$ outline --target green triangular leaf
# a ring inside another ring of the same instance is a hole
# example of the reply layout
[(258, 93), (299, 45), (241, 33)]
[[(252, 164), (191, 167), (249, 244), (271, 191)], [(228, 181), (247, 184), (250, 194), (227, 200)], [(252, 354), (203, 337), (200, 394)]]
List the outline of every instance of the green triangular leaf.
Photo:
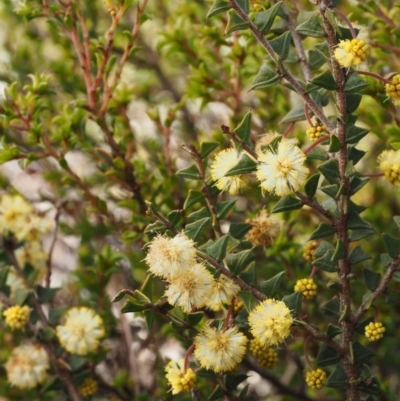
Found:
[(243, 237), (252, 227), (252, 225), (247, 223), (231, 223), (229, 230), (230, 235), (234, 238), (239, 239), (243, 238)]
[(362, 364), (370, 362), (371, 359), (376, 355), (374, 351), (371, 349), (364, 346), (358, 342), (357, 341), (353, 343), (353, 353), (355, 362), (361, 365)]
[(309, 178), (305, 184), (304, 189), (307, 196), (311, 198), (314, 197), (315, 194), (318, 187), (319, 180), (320, 178), (320, 174), (315, 174)]
[(187, 224), (185, 228), (185, 231), (188, 237), (192, 239), (193, 241), (197, 241), (201, 236), (205, 229), (210, 226), (211, 220), (210, 218), (203, 218), (193, 223)]
[(290, 195), (289, 195), (282, 197), (272, 210), (272, 213), (279, 213), (292, 210), (296, 210), (302, 208), (303, 206), (303, 202), (296, 198)]
[(345, 372), (342, 367), (339, 364), (334, 371), (328, 378), (326, 385), (328, 387), (330, 387), (340, 389), (344, 389), (347, 385), (347, 377)]
[(41, 304), (50, 302), (56, 294), (60, 288), (51, 288), (43, 287), (39, 285), (37, 285), (36, 289), (36, 293), (39, 301)]
[(225, 34), (230, 34), (236, 31), (241, 30), (248, 29), (248, 23), (241, 18), (236, 12), (235, 10), (229, 10), (228, 13), (228, 23), (225, 30)]
[(313, 240), (323, 238), (328, 237), (336, 233), (333, 227), (326, 223), (320, 223), (320, 224), (317, 228), (311, 235), (309, 239), (309, 240)]
[(199, 150), (200, 155), (203, 159), (207, 157), (211, 152), (219, 146), (219, 143), (215, 142), (202, 142), (200, 148), (200, 152)]
[(328, 150), (328, 152), (330, 152), (334, 153), (339, 151), (341, 147), (340, 141), (339, 140), (336, 135), (331, 135), (330, 138), (330, 142)]
[(204, 312), (194, 312), (196, 313), (191, 313), (187, 315), (187, 319), (188, 323), (192, 326), (196, 326), (202, 319), (204, 315)]
[(387, 234), (383, 234), (383, 236), (382, 236), (387, 252), (392, 258), (396, 258), (400, 253), (400, 239), (398, 238), (393, 237)]
[(368, 83), (360, 78), (359, 74), (357, 72), (353, 72), (348, 79), (345, 86), (345, 92), (348, 93), (355, 93), (360, 91), (369, 85), (368, 84)]
[(325, 33), (317, 16), (316, 15), (312, 15), (310, 19), (307, 21), (299, 25), (296, 29), (296, 31), (300, 34), (304, 36), (308, 36), (316, 38), (324, 37)]
[(217, 213), (217, 217), (220, 219), (224, 219), (228, 213), (234, 206), (236, 202), (236, 200), (228, 200), (230, 201), (221, 202), (217, 202), (216, 207)]
[(364, 128), (358, 127), (352, 124), (349, 124), (346, 135), (346, 142), (349, 144), (355, 144), (365, 136), (368, 134), (369, 130), (368, 130)]
[(206, 18), (211, 18), (211, 17), (223, 12), (228, 11), (229, 11), (231, 7), (230, 6), (229, 1), (225, 0), (215, 0), (211, 8), (208, 12)]
[(283, 298), (282, 300), (293, 314), (299, 314), (301, 310), (302, 294), (301, 292), (295, 292), (291, 294), (284, 297)]
[(282, 271), (270, 279), (266, 281), (262, 281), (260, 284), (262, 291), (266, 296), (270, 298), (274, 298), (277, 292), (280, 283), (282, 279), (286, 272)]
[(356, 264), (365, 260), (371, 259), (371, 256), (365, 252), (364, 252), (360, 246), (356, 246), (351, 252), (348, 259), (350, 264)]
[(368, 289), (372, 292), (377, 288), (381, 280), (381, 274), (379, 273), (374, 272), (364, 267), (363, 271), (365, 282)]
[(291, 40), (291, 35), (290, 31), (287, 31), (280, 36), (274, 39), (269, 41), (269, 42), (275, 53), (276, 53), (280, 56), (282, 60), (284, 60), (288, 57), (289, 53), (290, 46)]
[(325, 89), (330, 90), (336, 90), (336, 83), (331, 72), (327, 70), (313, 79), (311, 82), (312, 84)]
[(346, 109), (348, 114), (350, 114), (356, 111), (361, 101), (362, 97), (360, 94), (347, 94), (346, 97)]
[(227, 172), (224, 177), (246, 174), (256, 171), (257, 167), (257, 163), (251, 158), (246, 154), (243, 154), (238, 164)]
[(237, 135), (238, 135), (240, 139), (246, 143), (248, 143), (250, 138), (251, 126), (251, 112), (249, 111), (244, 117), (238, 127), (234, 130)]
[(279, 2), (274, 5), (268, 9), (268, 10), (256, 13), (255, 18), (255, 23), (258, 29), (264, 34), (266, 34), (272, 26), (275, 18), (278, 13), (280, 8), (283, 2)]
[(334, 160), (330, 160), (321, 164), (317, 167), (318, 169), (321, 173), (327, 180), (330, 184), (337, 184), (339, 177), (339, 170), (337, 162)]
[(256, 76), (253, 82), (252, 82), (250, 90), (261, 89), (267, 88), (273, 86), (277, 84), (281, 81), (281, 77), (272, 69), (266, 64), (264, 63), (261, 67)]
[(323, 305), (321, 307), (322, 312), (326, 315), (335, 318), (339, 318), (340, 314), (340, 305), (339, 301), (337, 297), (335, 297), (327, 302)]
[(325, 344), (322, 344), (319, 351), (317, 358), (316, 363), (317, 366), (322, 367), (336, 364), (337, 363), (341, 360), (341, 355), (337, 353), (334, 349)]
[(253, 308), (254, 303), (254, 299), (253, 295), (249, 292), (245, 291), (240, 291), (238, 294), (238, 295), (242, 300), (247, 311), (250, 312)]
[(180, 176), (189, 179), (200, 179), (199, 171), (195, 164), (192, 165), (186, 168), (178, 170), (176, 173), (177, 176)]
[(183, 207), (185, 210), (196, 204), (196, 203), (205, 201), (205, 198), (204, 194), (200, 191), (193, 190), (189, 190), (189, 194), (186, 199)]
[(306, 118), (304, 110), (304, 106), (302, 103), (298, 103), (283, 117), (280, 123), (282, 124), (285, 123), (289, 123), (306, 120)]
[(215, 259), (219, 261), (221, 261), (224, 259), (228, 242), (229, 238), (229, 235), (225, 235), (220, 238), (214, 243), (206, 248), (207, 251), (210, 256)]
[(335, 272), (337, 269), (337, 262), (333, 261), (332, 260), (333, 252), (330, 250), (328, 250), (323, 257), (320, 258), (313, 261), (313, 265), (317, 267), (318, 269), (323, 270), (329, 272)]

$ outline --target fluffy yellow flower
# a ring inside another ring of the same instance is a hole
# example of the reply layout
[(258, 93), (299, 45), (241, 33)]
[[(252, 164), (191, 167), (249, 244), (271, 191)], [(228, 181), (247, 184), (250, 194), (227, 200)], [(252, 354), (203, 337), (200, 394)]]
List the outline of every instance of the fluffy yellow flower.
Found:
[(313, 279), (309, 278), (298, 279), (294, 287), (294, 291), (297, 292), (297, 291), (302, 293), (304, 299), (309, 300), (310, 300), (315, 297), (315, 296), (317, 292), (317, 286), (314, 281)]
[(21, 306), (17, 305), (9, 308), (2, 313), (5, 318), (5, 322), (12, 330), (16, 329), (20, 329), (26, 325), (28, 321), (30, 312), (30, 308), (27, 306)]
[(271, 369), (275, 366), (278, 361), (278, 355), (275, 350), (262, 344), (258, 339), (251, 340), (249, 349), (256, 358), (259, 364), (267, 369)]
[(201, 264), (195, 264), (189, 269), (187, 269), (179, 276), (174, 277), (165, 293), (169, 303), (173, 305), (181, 307), (184, 312), (190, 313), (193, 307), (201, 308), (207, 304), (214, 290), (214, 278), (210, 272)]
[(213, 370), (215, 373), (232, 371), (242, 360), (246, 351), (247, 338), (242, 333), (238, 331), (236, 327), (232, 327), (225, 330), (219, 330), (215, 328), (205, 327), (195, 338), (194, 343), (196, 347), (195, 348), (194, 354), (202, 367)]
[(326, 127), (321, 124), (318, 124), (305, 131), (308, 137), (309, 137), (312, 142), (314, 142), (319, 139), (322, 135), (327, 133)]
[(99, 345), (101, 339), (105, 333), (103, 322), (99, 315), (94, 312), (93, 310), (86, 307), (74, 307), (66, 313), (64, 325), (60, 325), (56, 327), (56, 333), (60, 343), (69, 353), (80, 355), (85, 355), (96, 350)]
[(305, 183), (309, 170), (304, 164), (306, 157), (304, 153), (296, 146), (292, 143), (283, 139), (278, 146), (277, 152), (268, 151), (260, 154), (258, 159), (259, 163), (257, 171), (257, 177), (261, 182), (261, 188), (275, 194), (279, 196), (287, 195), (298, 190)]
[(190, 390), (193, 387), (196, 380), (196, 376), (193, 370), (190, 368), (188, 368), (185, 373), (183, 370), (184, 366), (184, 361), (183, 359), (177, 362), (171, 361), (166, 365), (165, 369), (166, 373), (166, 377), (171, 386), (172, 390), (172, 394), (177, 394), (181, 392)]
[(385, 84), (385, 90), (388, 97), (391, 98), (395, 106), (400, 106), (400, 74), (396, 74), (392, 79), (391, 84)]
[(213, 288), (210, 299), (207, 300), (207, 304), (212, 310), (217, 311), (221, 310), (224, 304), (230, 304), (233, 300), (233, 299), (240, 290), (240, 287), (236, 284), (229, 278), (223, 275), (221, 275), (215, 282)]
[(393, 185), (400, 186), (400, 151), (390, 150), (384, 150), (379, 156), (377, 160), (378, 161), (380, 170), (384, 173), (386, 179)]
[(249, 317), (250, 330), (254, 337), (258, 339), (263, 345), (270, 346), (282, 343), (290, 334), (290, 328), (293, 322), (293, 319), (288, 308), (284, 302), (272, 299), (267, 299), (261, 303), (254, 309), (250, 312)]
[(155, 275), (169, 280), (180, 275), (192, 267), (196, 262), (196, 249), (193, 241), (184, 234), (181, 233), (172, 238), (159, 235), (152, 240), (149, 246), (149, 250), (145, 259), (151, 273)]
[(12, 385), (21, 389), (31, 389), (44, 382), (47, 378), (47, 371), (50, 366), (48, 356), (44, 348), (39, 345), (30, 345), (26, 344), (18, 347), (13, 350), (5, 365), (8, 380)]
[(334, 55), (336, 59), (340, 65), (346, 68), (357, 65), (365, 61), (367, 53), (369, 47), (364, 40), (355, 38), (351, 40), (341, 40), (335, 50)]
[(369, 341), (376, 341), (380, 339), (384, 336), (384, 332), (387, 330), (383, 326), (381, 322), (370, 322), (365, 328), (365, 335)]
[(97, 392), (98, 388), (98, 384), (97, 381), (91, 378), (86, 378), (83, 382), (79, 387), (78, 390), (80, 394), (84, 397), (88, 397), (93, 395)]
[(281, 221), (273, 216), (269, 216), (265, 210), (262, 210), (256, 218), (251, 219), (247, 219), (246, 222), (252, 225), (252, 228), (248, 231), (246, 235), (246, 239), (255, 245), (260, 246), (270, 246), (274, 238), (278, 237), (281, 227)]
[(239, 163), (241, 155), (242, 154), (233, 148), (229, 148), (222, 151), (217, 154), (211, 166), (211, 174), (212, 178), (215, 182), (216, 187), (222, 191), (227, 191), (231, 194), (237, 194), (241, 188), (247, 186), (241, 175), (225, 177), (225, 174)]
[(0, 200), (0, 224), (2, 235), (6, 235), (11, 232), (18, 240), (22, 240), (27, 239), (27, 240), (38, 239), (50, 229), (49, 221), (36, 216), (33, 208), (21, 195), (12, 195), (4, 194)]
[(306, 377), (305, 379), (308, 386), (314, 389), (319, 389), (325, 385), (326, 384), (327, 376), (326, 372), (319, 368), (318, 369), (310, 371), (306, 373)]
[(46, 270), (48, 257), (48, 253), (44, 251), (43, 247), (40, 241), (35, 240), (33, 241), (28, 241), (24, 243), (24, 245), (19, 248), (15, 251), (15, 255), (19, 264), (23, 269), (25, 263), (29, 263), (36, 269), (42, 272)]

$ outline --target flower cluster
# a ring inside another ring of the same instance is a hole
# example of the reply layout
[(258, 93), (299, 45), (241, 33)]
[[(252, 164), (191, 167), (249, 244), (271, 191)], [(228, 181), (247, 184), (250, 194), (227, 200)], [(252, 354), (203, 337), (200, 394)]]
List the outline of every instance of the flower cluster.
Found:
[(325, 371), (319, 368), (315, 369), (317, 370), (313, 370), (306, 373), (306, 378), (305, 376), (306, 383), (309, 387), (315, 389), (319, 389), (325, 385), (327, 379), (327, 375)]
[(274, 217), (268, 215), (266, 211), (262, 210), (256, 218), (246, 220), (246, 222), (252, 225), (252, 227), (246, 235), (246, 239), (255, 245), (260, 246), (271, 246), (273, 239), (277, 237), (280, 231), (281, 227), (281, 221)]
[(91, 378), (85, 378), (85, 379), (78, 389), (80, 394), (84, 397), (89, 397), (95, 394), (97, 394), (96, 393), (98, 389), (98, 385), (97, 381)]
[(190, 390), (193, 387), (196, 380), (196, 376), (194, 372), (191, 368), (187, 368), (184, 372), (184, 361), (183, 359), (177, 362), (171, 361), (166, 365), (165, 369), (166, 373), (166, 377), (171, 386), (173, 395), (177, 394), (181, 392)]
[(308, 261), (311, 262), (315, 260), (316, 259), (316, 255), (315, 257), (314, 253), (318, 246), (318, 243), (315, 241), (308, 241), (303, 248), (303, 258)]
[(319, 139), (322, 135), (323, 133), (327, 133), (326, 127), (324, 125), (320, 124), (316, 124), (315, 126), (310, 128), (311, 129), (306, 130), (306, 133), (310, 140), (314, 142)]
[(369, 47), (364, 40), (355, 38), (350, 40), (341, 40), (335, 50), (334, 55), (339, 64), (344, 67), (347, 68), (358, 65), (366, 60), (366, 57)]
[(17, 305), (9, 308), (2, 313), (5, 318), (5, 322), (12, 330), (16, 329), (20, 329), (26, 325), (28, 321), (30, 312), (30, 308), (27, 306), (21, 306)]
[(229, 148), (222, 151), (217, 154), (211, 166), (211, 174), (212, 178), (215, 182), (216, 187), (222, 191), (227, 191), (231, 194), (237, 194), (241, 188), (245, 187), (246, 183), (241, 175), (237, 175), (225, 177), (226, 173), (238, 164), (240, 160), (241, 154), (240, 152), (233, 148)]
[(365, 328), (365, 335), (369, 341), (376, 341), (384, 337), (384, 333), (387, 330), (383, 326), (381, 322), (370, 322)]
[(97, 349), (101, 339), (104, 335), (105, 331), (102, 319), (91, 309), (84, 307), (73, 307), (66, 313), (64, 325), (60, 325), (56, 327), (56, 333), (60, 343), (69, 353), (80, 355), (85, 355)]
[(31, 389), (44, 382), (48, 378), (47, 370), (49, 369), (50, 365), (48, 356), (44, 348), (39, 345), (24, 344), (14, 348), (5, 365), (8, 381), (14, 386), (21, 389)]
[(396, 74), (392, 79), (391, 84), (385, 84), (385, 90), (388, 97), (391, 98), (395, 106), (400, 106), (400, 74)]
[(169, 282), (169, 286), (166, 291), (165, 295), (171, 305), (179, 306), (185, 313), (190, 313), (193, 308), (197, 308), (208, 307), (216, 311), (220, 310), (223, 304), (229, 304), (240, 289), (232, 280), (222, 275), (217, 279), (210, 273), (204, 265), (197, 262), (196, 257), (196, 249), (193, 241), (184, 234), (180, 233), (173, 238), (165, 237), (159, 235), (152, 240), (149, 246), (149, 250), (145, 259), (149, 267), (150, 272), (165, 279)]
[(234, 369), (242, 360), (246, 351), (247, 338), (235, 327), (231, 327), (225, 330), (220, 330), (210, 327), (205, 327), (195, 338), (194, 342), (195, 346), (194, 354), (202, 367), (213, 370), (215, 372), (228, 372)]
[(313, 299), (315, 296), (317, 292), (317, 286), (312, 278), (305, 278), (297, 280), (297, 281), (294, 287), (294, 291), (297, 292), (297, 291), (302, 293), (304, 299), (309, 300)]
[(50, 224), (49, 221), (35, 214), (33, 207), (20, 195), (14, 195), (4, 194), (0, 200), (0, 219), (1, 235), (5, 236), (11, 233), (19, 240), (37, 241), (41, 239), (42, 235), (48, 232), (50, 228)]
[(257, 339), (253, 339), (250, 343), (249, 349), (256, 358), (260, 365), (261, 365), (267, 369), (271, 369), (275, 366), (278, 361), (278, 356), (277, 352), (273, 349), (264, 345)]
[(377, 160), (378, 161), (380, 170), (384, 173), (386, 179), (393, 185), (400, 186), (400, 151), (390, 150), (384, 150), (379, 156)]
[(284, 302), (273, 299), (267, 299), (258, 305), (255, 309), (250, 312), (248, 320), (249, 320), (250, 330), (254, 337), (258, 339), (260, 343), (266, 346), (273, 346), (281, 343), (290, 335), (290, 328), (293, 322), (293, 320), (290, 311)]
[(269, 192), (274, 193), (279, 196), (287, 195), (298, 190), (305, 183), (309, 170), (304, 164), (306, 157), (300, 148), (296, 146), (290, 141), (283, 139), (279, 144), (276, 153), (271, 150), (260, 153), (258, 159), (259, 163), (257, 171), (257, 177), (261, 182), (261, 188)]

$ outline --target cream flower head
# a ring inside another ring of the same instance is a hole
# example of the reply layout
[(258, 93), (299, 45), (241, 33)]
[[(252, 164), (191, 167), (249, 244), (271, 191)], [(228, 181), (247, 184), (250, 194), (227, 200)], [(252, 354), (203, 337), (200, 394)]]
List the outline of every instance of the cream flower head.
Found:
[(367, 43), (361, 39), (355, 38), (350, 40), (341, 40), (335, 50), (334, 55), (336, 59), (340, 65), (346, 68), (357, 65), (365, 61), (366, 57), (369, 47)]
[(184, 373), (184, 361), (182, 358), (179, 362), (171, 361), (166, 365), (165, 369), (166, 373), (166, 377), (171, 386), (173, 395), (177, 394), (181, 392), (190, 390), (194, 385), (196, 378), (194, 371), (190, 367)]
[(254, 309), (250, 312), (249, 317), (250, 330), (254, 337), (259, 340), (262, 344), (269, 346), (280, 344), (290, 335), (290, 328), (293, 322), (293, 319), (288, 308), (284, 302), (272, 299), (267, 299), (261, 303)]
[(177, 276), (180, 276), (185, 271), (191, 268), (196, 262), (196, 249), (193, 241), (184, 234), (180, 233), (173, 238), (167, 237), (160, 235), (156, 236), (149, 244), (149, 250), (145, 259), (151, 273), (155, 275), (169, 280)]
[(221, 310), (224, 304), (231, 304), (234, 298), (240, 290), (240, 287), (236, 284), (229, 278), (221, 274), (219, 278), (215, 280), (213, 288), (210, 299), (207, 300), (207, 306), (211, 308), (212, 310), (217, 311)]
[(278, 146), (276, 153), (271, 151), (267, 151), (260, 154), (258, 159), (259, 163), (257, 171), (257, 177), (261, 182), (261, 188), (275, 194), (279, 196), (287, 195), (298, 190), (305, 183), (309, 170), (304, 164), (306, 157), (299, 147), (295, 146), (292, 142), (282, 139)]
[(216, 187), (222, 191), (227, 191), (231, 194), (237, 194), (241, 188), (245, 187), (246, 183), (243, 179), (241, 175), (237, 175), (233, 176), (225, 177), (225, 174), (239, 163), (242, 154), (232, 147), (227, 149), (223, 150), (216, 155), (214, 160), (211, 166), (211, 174), (212, 178), (215, 182)]
[(386, 180), (392, 184), (400, 187), (400, 151), (390, 150), (384, 150), (378, 157), (377, 162), (378, 160), (380, 170), (384, 173)]
[(213, 370), (215, 372), (228, 372), (234, 369), (242, 360), (246, 351), (247, 338), (235, 327), (232, 327), (225, 330), (219, 330), (215, 328), (205, 327), (195, 338), (194, 342), (195, 346), (194, 354), (202, 367)]
[(101, 339), (105, 333), (103, 322), (99, 315), (94, 312), (93, 310), (86, 307), (74, 307), (67, 312), (65, 316), (65, 323), (56, 327), (56, 333), (60, 343), (69, 353), (80, 355), (85, 355), (96, 350), (99, 345)]
[(282, 222), (274, 216), (269, 216), (266, 210), (262, 210), (257, 217), (251, 219), (247, 219), (246, 222), (252, 225), (252, 228), (248, 231), (246, 235), (246, 239), (256, 246), (270, 246), (272, 243), (274, 238), (278, 236), (281, 228)]
[(39, 345), (24, 344), (13, 349), (5, 365), (8, 380), (12, 385), (21, 389), (31, 389), (44, 382), (48, 378), (47, 371), (50, 366), (48, 355), (43, 347)]
[(193, 307), (201, 308), (207, 304), (213, 292), (214, 286), (214, 278), (210, 272), (201, 264), (195, 264), (190, 269), (186, 269), (181, 275), (174, 278), (165, 293), (169, 303), (173, 305), (181, 307), (184, 312), (190, 313)]

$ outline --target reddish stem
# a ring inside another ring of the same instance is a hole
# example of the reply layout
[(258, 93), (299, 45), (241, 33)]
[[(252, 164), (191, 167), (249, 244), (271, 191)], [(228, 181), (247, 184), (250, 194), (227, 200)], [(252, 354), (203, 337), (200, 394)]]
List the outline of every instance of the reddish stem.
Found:
[(183, 372), (185, 374), (187, 370), (189, 362), (189, 358), (195, 348), (195, 344), (192, 344), (190, 348), (187, 351), (185, 355), (184, 361), (184, 365)]
[(318, 269), (316, 266), (313, 266), (312, 270), (309, 277), (310, 279), (314, 279), (313, 278), (315, 275)]
[(363, 71), (356, 71), (361, 75), (365, 75), (373, 77), (381, 81), (386, 84), (391, 84), (391, 81), (386, 79), (383, 77), (377, 74), (371, 72)]
[(305, 359), (307, 366), (311, 369), (309, 370), (313, 370), (313, 366), (309, 358), (308, 353), (308, 347), (309, 341), (313, 338), (309, 336), (309, 337), (306, 338), (304, 345), (304, 353)]
[(288, 127), (285, 132), (284, 131), (283, 137), (287, 137), (292, 131), (295, 125), (295, 123), (293, 122), (291, 123), (290, 123)]
[(347, 25), (348, 26), (353, 38), (356, 38), (357, 36), (356, 32), (355, 32), (354, 28), (351, 23), (348, 19), (345, 14), (338, 9), (337, 8), (333, 8), (333, 10), (337, 15), (341, 17), (341, 18)]
[(224, 331), (228, 328), (230, 320), (233, 314), (234, 308), (234, 301), (232, 300), (226, 317), (225, 320), (223, 328)]
[(379, 321), (379, 311), (377, 307), (375, 305), (371, 305), (371, 306), (374, 310), (374, 321), (375, 323)]
[(329, 139), (330, 139), (330, 135), (326, 135), (320, 138), (315, 142), (308, 147), (302, 152), (305, 154), (307, 154), (318, 145), (323, 142)]
[(384, 176), (384, 173), (373, 173), (369, 174), (364, 174), (365, 177), (376, 178), (376, 177), (380, 177)]
[(307, 103), (305, 103), (305, 105), (304, 109), (306, 118), (308, 122), (311, 127), (314, 127), (314, 125), (312, 121), (311, 120), (309, 113), (309, 108)]

